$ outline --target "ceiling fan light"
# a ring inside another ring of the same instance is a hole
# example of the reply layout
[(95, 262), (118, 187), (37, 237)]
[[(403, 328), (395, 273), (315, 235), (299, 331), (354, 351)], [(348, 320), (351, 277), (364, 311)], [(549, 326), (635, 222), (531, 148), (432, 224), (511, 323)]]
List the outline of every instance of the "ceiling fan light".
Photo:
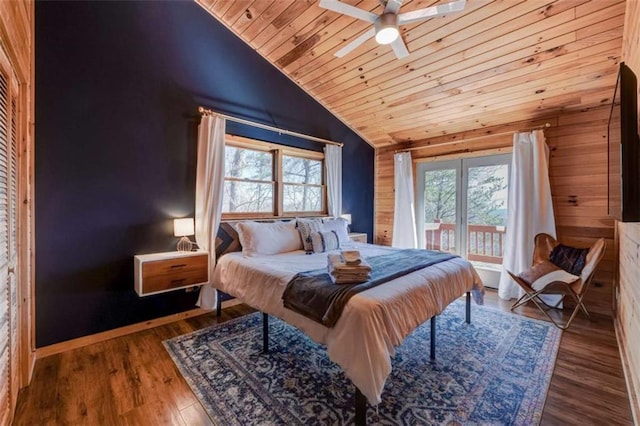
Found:
[(394, 27), (387, 27), (383, 28), (377, 32), (375, 38), (377, 43), (385, 45), (391, 43), (397, 39), (399, 35), (398, 29)]
[(397, 39), (399, 35), (398, 26), (398, 18), (396, 14), (391, 13), (387, 13), (380, 16), (376, 21), (374, 25), (376, 33), (375, 36), (376, 42), (380, 44), (389, 44), (393, 42)]

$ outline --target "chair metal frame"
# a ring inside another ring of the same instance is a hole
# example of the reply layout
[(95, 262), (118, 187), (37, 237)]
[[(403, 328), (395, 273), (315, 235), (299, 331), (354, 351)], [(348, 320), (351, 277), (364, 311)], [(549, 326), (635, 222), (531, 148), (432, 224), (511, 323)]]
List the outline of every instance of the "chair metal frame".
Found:
[[(534, 303), (547, 317), (555, 326), (562, 330), (566, 330), (571, 325), (579, 310), (583, 311), (588, 320), (591, 321), (591, 317), (584, 304), (584, 300), (596, 270), (597, 266), (604, 256), (606, 245), (604, 238), (600, 238), (590, 248), (585, 268), (591, 267), (588, 277), (582, 277), (571, 283), (559, 281), (552, 282), (540, 290), (534, 290), (531, 285), (518, 276), (507, 270), (512, 279), (522, 288), (525, 293), (510, 307), (511, 311), (530, 301)], [(548, 260), (550, 251), (560, 243), (548, 234), (542, 233), (535, 236), (535, 247), (532, 266), (543, 260)], [(570, 296), (575, 303), (575, 306), (568, 321), (563, 324), (552, 317), (548, 311), (552, 309), (557, 309), (565, 296)], [(550, 305), (540, 298), (541, 295), (564, 295), (556, 305)]]

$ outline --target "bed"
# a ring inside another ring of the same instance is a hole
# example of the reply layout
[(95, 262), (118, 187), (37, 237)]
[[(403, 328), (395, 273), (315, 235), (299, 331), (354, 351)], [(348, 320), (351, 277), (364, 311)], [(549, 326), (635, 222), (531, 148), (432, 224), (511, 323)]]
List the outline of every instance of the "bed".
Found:
[[(283, 306), (282, 296), (287, 285), (297, 273), (327, 267), (327, 252), (310, 254), (301, 249), (276, 254), (247, 256), (238, 251), (241, 247), (236, 238), (234, 224), (223, 223), (218, 233), (218, 257), (212, 280), (213, 287), (237, 298), (244, 303), (266, 314), (275, 316), (298, 328), (318, 343), (326, 345), (329, 358), (341, 367), (347, 376), (371, 405), (380, 403), (385, 382), (391, 371), (391, 358), (395, 353), (395, 347), (401, 344), (406, 336), (428, 319), (432, 319), (432, 331), (435, 325), (433, 318), (440, 313), (453, 301), (467, 293), (468, 304), (470, 291), (477, 303), (481, 303), (483, 288), (481, 280), (471, 264), (462, 258), (456, 257), (411, 273), (355, 295), (347, 303), (340, 317), (333, 327), (327, 327)], [(342, 242), (341, 249), (358, 249), (365, 258), (388, 254), (392, 248), (357, 242)], [(363, 415), (357, 413), (356, 420)]]

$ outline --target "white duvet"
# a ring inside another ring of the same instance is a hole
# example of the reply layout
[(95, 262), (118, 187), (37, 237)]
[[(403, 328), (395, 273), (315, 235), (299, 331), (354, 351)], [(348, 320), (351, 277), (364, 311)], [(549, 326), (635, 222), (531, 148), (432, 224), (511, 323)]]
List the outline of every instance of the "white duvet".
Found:
[[(330, 328), (283, 307), (281, 297), (287, 284), (296, 273), (323, 268), (327, 266), (327, 253), (307, 254), (301, 250), (269, 256), (245, 257), (240, 252), (227, 254), (218, 259), (212, 282), (213, 286), (239, 299), (253, 308), (280, 318), (303, 331), (315, 341), (327, 346), (329, 358), (343, 369), (346, 375), (360, 390), (372, 405), (379, 403), (385, 382), (391, 371), (391, 358), (395, 353), (394, 347), (401, 344), (406, 336), (418, 326), (433, 316), (441, 313), (451, 302), (472, 289), (482, 290), (482, 282), (472, 265), (464, 259), (456, 258), (422, 269), (355, 295), (348, 302), (335, 326)], [(388, 253), (391, 248), (359, 243), (351, 243), (365, 257)]]

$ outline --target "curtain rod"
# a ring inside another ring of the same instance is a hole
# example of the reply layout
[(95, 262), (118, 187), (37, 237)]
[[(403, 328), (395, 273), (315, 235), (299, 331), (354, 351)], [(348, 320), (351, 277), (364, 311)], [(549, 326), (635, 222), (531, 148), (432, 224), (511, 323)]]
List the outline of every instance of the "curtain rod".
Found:
[(271, 126), (250, 121), (219, 113), (200, 106), (198, 109), (201, 114), (218, 116), (227, 120), (275, 132), (305, 139), (326, 144), (339, 146), (342, 147), (343, 143), (333, 141), (312, 136)]
[(419, 146), (396, 150), (394, 153), (405, 152), (433, 147), (437, 147), (444, 146), (465, 141), (469, 141), (510, 134), (526, 131), (538, 130), (551, 127), (551, 123), (544, 123), (546, 124), (514, 131), (508, 131), (497, 133), (484, 135), (452, 141), (448, 141), (430, 146)]

